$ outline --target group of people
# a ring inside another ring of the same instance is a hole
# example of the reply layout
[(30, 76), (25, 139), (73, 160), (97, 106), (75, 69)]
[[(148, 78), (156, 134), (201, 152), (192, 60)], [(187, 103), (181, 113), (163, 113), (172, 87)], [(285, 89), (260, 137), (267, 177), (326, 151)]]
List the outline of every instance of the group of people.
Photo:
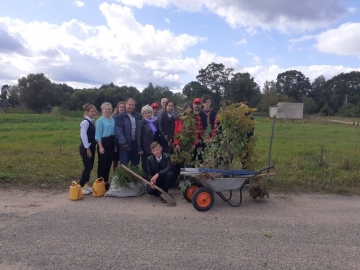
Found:
[[(140, 114), (135, 111), (136, 101), (132, 98), (128, 98), (124, 101), (119, 102), (114, 110), (111, 104), (106, 102), (101, 105), (102, 116), (94, 122), (97, 111), (95, 106), (90, 104), (84, 104), (85, 117), (80, 125), (80, 136), (81, 140), (80, 151), (84, 167), (79, 184), (81, 185), (83, 194), (89, 194), (93, 191), (88, 184), (94, 164), (95, 150), (97, 150), (98, 158), (97, 176), (104, 179), (106, 189), (109, 189), (109, 176), (111, 168), (115, 169), (119, 163), (126, 165), (130, 162), (134, 166), (141, 164), (144, 174), (153, 185), (157, 185), (166, 192), (174, 185), (179, 174), (179, 166), (171, 163), (170, 156), (174, 150), (181, 151), (182, 143), (176, 134), (180, 133), (183, 129), (182, 121), (175, 109), (175, 102), (163, 97), (161, 101), (161, 109), (157, 102), (142, 107)], [(181, 114), (194, 117), (195, 126), (190, 128), (194, 134), (193, 153), (193, 160), (198, 157), (198, 149), (205, 146), (204, 141), (210, 140), (216, 135), (217, 129), (216, 112), (211, 109), (211, 99), (208, 95), (201, 98), (196, 98), (191, 102), (185, 102)], [(159, 196), (159, 192), (152, 186), (148, 185), (147, 190), (148, 194)]]

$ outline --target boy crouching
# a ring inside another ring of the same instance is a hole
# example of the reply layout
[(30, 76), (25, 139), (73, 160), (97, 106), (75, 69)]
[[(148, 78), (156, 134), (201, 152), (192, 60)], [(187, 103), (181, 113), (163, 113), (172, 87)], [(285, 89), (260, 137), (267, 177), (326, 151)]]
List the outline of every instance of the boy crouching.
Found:
[[(169, 188), (173, 185), (174, 178), (173, 173), (173, 167), (170, 161), (170, 155), (167, 153), (162, 153), (162, 148), (158, 142), (155, 141), (150, 144), (150, 148), (152, 155), (147, 158), (147, 176), (150, 182), (154, 185), (156, 185), (162, 189), (167, 193)], [(148, 194), (156, 196), (160, 196), (160, 192), (148, 184), (147, 189)], [(167, 203), (162, 197), (161, 200), (163, 203)]]

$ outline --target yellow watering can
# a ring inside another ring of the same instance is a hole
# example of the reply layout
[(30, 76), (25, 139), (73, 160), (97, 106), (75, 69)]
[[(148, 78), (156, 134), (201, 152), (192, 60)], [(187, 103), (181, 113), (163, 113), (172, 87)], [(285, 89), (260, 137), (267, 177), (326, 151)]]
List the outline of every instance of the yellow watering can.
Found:
[(104, 196), (106, 192), (104, 179), (101, 177), (96, 180), (92, 186), (93, 194), (94, 197), (99, 197)]
[(69, 198), (71, 200), (79, 200), (83, 198), (82, 196), (82, 192), (80, 184), (79, 186), (75, 181), (72, 181), (72, 183), (70, 187)]

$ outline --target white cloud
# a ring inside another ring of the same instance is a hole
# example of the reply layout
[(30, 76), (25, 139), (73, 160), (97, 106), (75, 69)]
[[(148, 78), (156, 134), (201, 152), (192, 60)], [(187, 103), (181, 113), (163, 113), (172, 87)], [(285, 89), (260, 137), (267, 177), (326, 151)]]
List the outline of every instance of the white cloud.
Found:
[(350, 13), (354, 13), (358, 10), (357, 9), (353, 7), (349, 7), (348, 10)]
[[(182, 53), (188, 48), (207, 39), (185, 34), (176, 35), (168, 30), (157, 29), (151, 25), (143, 25), (138, 22), (130, 8), (104, 3), (98, 7), (108, 22), (106, 26), (90, 26), (84, 23), (74, 20), (58, 25), (38, 21), (27, 23), (18, 19), (0, 18), (0, 36), (3, 37), (0, 46), (0, 69), (7, 71), (1, 73), (1, 82), (19, 78), (30, 73), (36, 73), (41, 72), (47, 75), (54, 81), (69, 82), (73, 85), (99, 85), (111, 82), (137, 86), (140, 90), (151, 81), (160, 85), (165, 85), (177, 89), (183, 83), (184, 77), (190, 74), (188, 70), (182, 67), (183, 62), (196, 62), (195, 66), (205, 62), (200, 60), (202, 53), (195, 59), (182, 58)], [(172, 61), (179, 63), (180, 67), (171, 65)], [(236, 60), (232, 59), (228, 63)]]
[(237, 41), (232, 44), (236, 45), (242, 45), (247, 44), (247, 42), (244, 38), (242, 39)]
[(315, 46), (320, 52), (331, 54), (345, 55), (350, 56), (355, 56), (360, 58), (360, 23), (346, 23), (335, 29), (329, 30), (324, 32), (320, 34), (316, 37), (317, 42)]
[(74, 1), (73, 4), (74, 5), (78, 6), (76, 7), (81, 7), (85, 6), (85, 3), (81, 1)]
[(168, 18), (164, 18), (165, 21), (169, 24), (170, 24), (170, 20)]
[(150, 5), (165, 8), (173, 6), (180, 9), (194, 12), (198, 12), (206, 9), (225, 19), (226, 22), (232, 27), (246, 27), (250, 32), (255, 33), (254, 27), (258, 27), (264, 29), (269, 29), (274, 28), (284, 32), (291, 30), (300, 31), (310, 30), (322, 27), (326, 27), (337, 20), (349, 10), (344, 7), (344, 2), (337, 0), (332, 1), (324, 0), (306, 0), (300, 1), (294, 0), (289, 3), (289, 0), (274, 0), (270, 1), (256, 0), (249, 1), (247, 0), (220, 0), (216, 1), (200, 0), (195, 1), (191, 0), (116, 0), (130, 6), (134, 6), (141, 8), (145, 5)]

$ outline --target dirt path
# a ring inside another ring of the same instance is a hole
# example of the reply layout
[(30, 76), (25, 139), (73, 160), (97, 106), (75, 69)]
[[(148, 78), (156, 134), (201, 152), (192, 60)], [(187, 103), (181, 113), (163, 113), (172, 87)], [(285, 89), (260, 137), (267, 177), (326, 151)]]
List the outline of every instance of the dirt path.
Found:
[(24, 191), (9, 189), (0, 191), (0, 269), (360, 269), (360, 198), (356, 196), (314, 195), (293, 195), (271, 194), (270, 199), (258, 200), (251, 200), (245, 191), (243, 204), (238, 208), (233, 208), (217, 198), (213, 207), (208, 212), (199, 212), (183, 199), (179, 191), (172, 191), (177, 202), (177, 207), (168, 207), (155, 198), (147, 195), (136, 198), (95, 198), (87, 195), (82, 201), (68, 201), (68, 192), (52, 192)]

